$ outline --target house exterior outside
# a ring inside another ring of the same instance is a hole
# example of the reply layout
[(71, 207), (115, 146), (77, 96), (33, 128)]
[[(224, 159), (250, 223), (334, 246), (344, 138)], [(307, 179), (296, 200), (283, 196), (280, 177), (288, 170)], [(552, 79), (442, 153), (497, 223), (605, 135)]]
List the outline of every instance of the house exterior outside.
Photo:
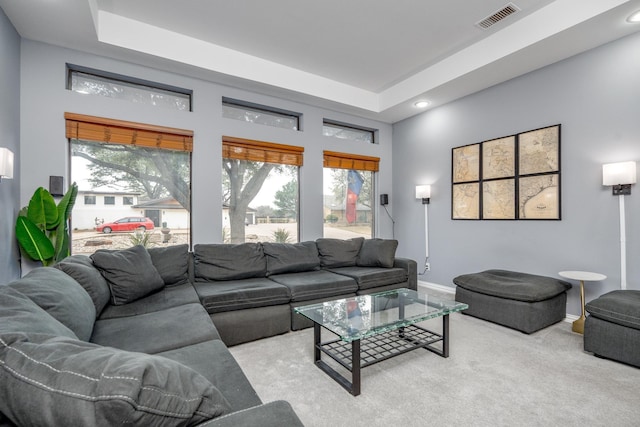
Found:
[(130, 192), (84, 191), (79, 191), (73, 213), (72, 226), (74, 230), (91, 230), (101, 223), (115, 221), (123, 217), (134, 216), (149, 217), (153, 222), (155, 227), (161, 227), (163, 222), (166, 222), (168, 227), (174, 229), (189, 229), (189, 212), (185, 209), (172, 197), (146, 201), (140, 201), (140, 193)]
[(139, 193), (135, 192), (119, 192), (91, 191), (81, 190), (78, 193), (74, 207), (72, 220), (72, 228), (78, 230), (93, 230), (99, 223), (106, 222), (111, 222), (123, 217), (129, 216), (140, 215), (139, 210), (134, 210), (134, 205), (138, 204)]
[(142, 202), (132, 206), (136, 215), (148, 217), (153, 221), (155, 227), (161, 227), (165, 222), (168, 228), (175, 229), (189, 229), (189, 212), (172, 197), (168, 197)]

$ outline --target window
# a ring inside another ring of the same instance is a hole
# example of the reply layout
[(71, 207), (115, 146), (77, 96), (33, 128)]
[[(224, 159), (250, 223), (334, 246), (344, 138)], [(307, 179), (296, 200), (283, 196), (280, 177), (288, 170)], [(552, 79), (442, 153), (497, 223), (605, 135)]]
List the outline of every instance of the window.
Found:
[(140, 103), (154, 106), (182, 111), (191, 111), (191, 106), (192, 91), (162, 84), (92, 69), (68, 64), (68, 78), (67, 89), (78, 93), (102, 96), (112, 98), (125, 100), (136, 103)]
[(228, 98), (223, 98), (222, 105), (222, 116), (227, 118), (286, 129), (296, 130), (300, 130), (300, 114), (288, 111), (236, 100)]
[(324, 220), (323, 235), (329, 238), (374, 237), (374, 174), (379, 168), (379, 158), (325, 151), (324, 155), (323, 192), (323, 216)]
[(104, 196), (104, 204), (107, 205), (115, 205), (115, 196)]
[[(116, 196), (108, 194), (127, 194), (128, 202), (118, 206), (74, 206), (72, 218), (72, 253), (92, 254), (96, 249), (119, 249), (142, 243), (148, 246), (163, 246), (190, 243), (190, 216), (191, 204), (190, 177), (192, 142), (192, 131), (66, 113), (66, 135), (70, 142), (70, 159), (72, 180), (77, 182), (81, 191), (107, 194), (104, 199), (106, 204), (114, 204)], [(170, 230), (170, 235), (166, 240), (160, 229), (164, 222)], [(133, 205), (135, 194), (139, 200)], [(84, 244), (91, 239), (92, 245)]]
[(375, 143), (375, 130), (369, 129), (327, 120), (323, 120), (323, 135), (339, 138), (370, 143)]
[(133, 197), (129, 196), (123, 196), (123, 205), (133, 205), (134, 202), (132, 201), (134, 200)]
[(95, 205), (96, 203), (96, 196), (94, 195), (85, 195), (84, 198), (84, 204), (87, 205)]
[(298, 242), (299, 202), (299, 169), (303, 161), (303, 148), (272, 143), (223, 137), (223, 174), (222, 178), (223, 188), (223, 241), (232, 243), (251, 242)]

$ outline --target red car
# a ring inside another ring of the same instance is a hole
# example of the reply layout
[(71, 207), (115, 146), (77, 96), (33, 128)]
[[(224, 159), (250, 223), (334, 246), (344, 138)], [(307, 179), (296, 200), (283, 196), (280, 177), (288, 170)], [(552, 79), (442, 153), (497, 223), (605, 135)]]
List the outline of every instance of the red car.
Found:
[(112, 222), (102, 224), (96, 227), (96, 231), (105, 233), (107, 234), (112, 232), (126, 232), (140, 230), (144, 231), (147, 230), (153, 230), (154, 226), (153, 221), (145, 217), (125, 217)]

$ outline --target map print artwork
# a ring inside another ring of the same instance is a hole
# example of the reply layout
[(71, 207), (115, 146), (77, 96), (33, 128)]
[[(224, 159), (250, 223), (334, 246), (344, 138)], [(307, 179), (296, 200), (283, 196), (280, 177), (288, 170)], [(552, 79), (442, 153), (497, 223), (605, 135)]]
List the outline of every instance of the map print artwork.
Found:
[(559, 171), (559, 128), (555, 126), (529, 132), (523, 133), (519, 135), (519, 175), (526, 175), (535, 173), (554, 172)]
[(557, 219), (559, 216), (559, 204), (558, 206), (559, 195), (558, 174), (552, 174), (550, 175), (545, 175), (519, 178), (519, 207), (520, 219)]
[(510, 137), (502, 138), (484, 142), (482, 146), (483, 159), (482, 163), (483, 167), (483, 179), (487, 179), (513, 177), (515, 174), (515, 135)]
[(453, 210), (452, 217), (455, 219), (479, 219), (479, 206), (480, 200), (479, 187), (479, 183), (470, 183), (468, 184), (457, 184), (453, 186)]
[(480, 143), (456, 148), (453, 149), (453, 182), (456, 183), (475, 181), (480, 180)]
[(523, 220), (560, 220), (560, 124), (452, 149), (452, 219)]
[(483, 219), (515, 219), (515, 179), (504, 179), (500, 180), (488, 181), (483, 183)]

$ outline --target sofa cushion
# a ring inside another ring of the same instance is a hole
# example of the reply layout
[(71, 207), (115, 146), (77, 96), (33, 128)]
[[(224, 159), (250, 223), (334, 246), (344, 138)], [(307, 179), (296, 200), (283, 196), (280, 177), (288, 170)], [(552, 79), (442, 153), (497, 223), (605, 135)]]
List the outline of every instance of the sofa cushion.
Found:
[(382, 239), (375, 238), (377, 239), (365, 239), (359, 252), (356, 264), (363, 267), (379, 267), (390, 268), (394, 266), (395, 255), (398, 244), (398, 240)]
[(599, 297), (591, 301), (585, 305), (585, 309), (593, 316), (610, 322), (636, 329), (640, 329), (640, 291), (636, 290), (614, 290)]
[(96, 311), (92, 300), (83, 287), (70, 276), (59, 270), (49, 267), (39, 267), (30, 272), (22, 278), (7, 285), (17, 290), (30, 299), (61, 323), (73, 331), (79, 339), (86, 341), (90, 338), (96, 317)]
[(202, 303), (208, 313), (212, 313), (283, 304), (287, 304), (290, 299), (289, 288), (265, 278), (252, 278), (237, 281), (215, 282), (196, 282), (194, 285)]
[(95, 324), (91, 342), (102, 345), (109, 346), (129, 351), (136, 351), (152, 354), (214, 339), (220, 339), (217, 331), (209, 316), (201, 304), (188, 304), (160, 311), (142, 314), (136, 316), (97, 320)]
[(188, 244), (183, 244), (164, 247), (154, 247), (147, 249), (153, 264), (167, 286), (182, 284), (188, 282), (188, 261), (189, 255), (188, 251), (189, 247)]
[(363, 267), (359, 267), (349, 267), (333, 268), (328, 271), (354, 278), (358, 285), (358, 289), (361, 290), (390, 285), (407, 282), (408, 278), (407, 271), (402, 268)]
[(124, 250), (99, 250), (90, 256), (94, 264), (108, 282), (110, 288), (113, 305), (120, 305), (129, 303), (147, 295), (164, 287), (164, 281), (154, 266), (147, 250), (141, 244)]
[(47, 335), (62, 336), (77, 339), (77, 337), (73, 331), (61, 323), (40, 307), (35, 302), (12, 287), (6, 286), (0, 286), (0, 335), (12, 333), (40, 334)]
[(194, 246), (194, 273), (196, 279), (211, 280), (235, 280), (258, 277), (265, 277), (266, 273), (266, 260), (261, 244), (255, 243), (243, 243), (241, 244), (199, 244)]
[(220, 391), (202, 376), (189, 368), (166, 358), (118, 350), (64, 337), (56, 337), (45, 339), (34, 339), (22, 334), (0, 337), (0, 358), (2, 365), (0, 372), (0, 410), (17, 425), (163, 425), (194, 425), (229, 412), (229, 405)]
[(317, 247), (315, 242), (303, 242), (294, 244), (284, 243), (262, 243), (263, 250), (266, 257), (267, 267), (267, 275), (308, 271), (317, 270), (320, 268), (320, 261)]
[(186, 304), (199, 303), (199, 298), (193, 286), (189, 283), (178, 285), (166, 286), (159, 291), (127, 304), (121, 305), (107, 305), (98, 319), (103, 319), (132, 316), (159, 311)]
[(94, 266), (92, 261), (88, 256), (82, 255), (73, 255), (62, 260), (53, 266), (62, 271), (76, 280), (87, 292), (93, 301), (96, 311), (96, 315), (99, 316), (103, 309), (111, 301), (111, 295), (108, 283), (99, 271)]
[(359, 237), (346, 240), (327, 238), (321, 238), (316, 240), (318, 250), (322, 267), (329, 268), (352, 266), (356, 265), (359, 251), (365, 238)]
[(554, 297), (569, 290), (573, 285), (565, 281), (549, 277), (517, 272), (502, 270), (487, 270), (482, 272), (462, 275), (452, 279), (456, 285), (468, 290), (501, 298), (529, 302), (536, 302), (546, 300)]
[(232, 410), (237, 411), (260, 405), (262, 402), (235, 359), (221, 340), (212, 340), (160, 353), (158, 355), (174, 360), (191, 368), (202, 375), (221, 391), (229, 403)]
[(309, 300), (318, 298), (331, 297), (356, 292), (358, 288), (357, 282), (351, 278), (324, 270), (308, 272), (272, 275), (269, 279), (286, 286), (290, 290), (292, 302)]

